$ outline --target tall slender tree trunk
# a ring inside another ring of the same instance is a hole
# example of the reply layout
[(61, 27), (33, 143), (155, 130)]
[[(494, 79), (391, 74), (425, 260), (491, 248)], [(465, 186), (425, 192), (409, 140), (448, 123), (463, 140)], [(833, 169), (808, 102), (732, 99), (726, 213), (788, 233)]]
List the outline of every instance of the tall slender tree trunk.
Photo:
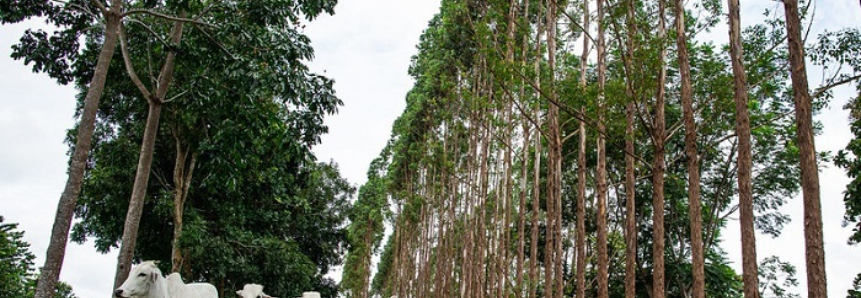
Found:
[[(525, 227), (527, 212), (526, 205), (528, 193), (528, 180), (529, 144), (531, 140), (531, 130), (528, 115), (522, 115), (523, 121), (522, 127), (523, 131), (523, 136), (520, 190), (518, 237), (518, 262), (516, 270), (516, 297), (528, 297), (525, 291), (524, 285), (525, 257), (525, 244), (526, 232)], [(522, 66), (525, 70), (527, 64), (528, 44), (529, 39), (528, 34), (524, 34), (522, 48)], [(525, 84), (521, 79), (519, 98), (523, 103), (525, 100)], [(523, 12), (524, 18), (528, 17), (530, 0), (523, 0), (524, 6)], [(540, 134), (536, 130), (536, 135)]]
[[(125, 281), (128, 276), (134, 254), (134, 249), (143, 208), (157, 135), (160, 115), (168, 89), (172, 81), (175, 63), (176, 53), (172, 51), (167, 54), (165, 62), (159, 74), (157, 87), (147, 99), (149, 104), (148, 116), (145, 128), (138, 165), (128, 211), (126, 217), (121, 245), (118, 257), (117, 269), (115, 277), (114, 288), (118, 287)], [(183, 22), (176, 21), (172, 30), (170, 40), (171, 44), (178, 46), (182, 38)], [(128, 71), (131, 76), (135, 76), (133, 71)], [(131, 68), (127, 59), (127, 68)], [(140, 85), (139, 86), (144, 92), (145, 88)]]
[(810, 95), (806, 71), (803, 41), (801, 35), (801, 26), (797, 0), (783, 0), (785, 9), (791, 78), (795, 107), (797, 134), (801, 168), (801, 182), (804, 205), (804, 217), (808, 298), (827, 298), (827, 289), (824, 252), (818, 170), (816, 155), (812, 115), (812, 99)]
[(148, 115), (139, 158), (139, 163), (133, 188), (132, 199), (130, 203), (126, 218), (115, 278), (114, 288), (118, 287), (126, 280), (131, 266), (138, 229), (143, 209), (143, 205), (146, 192), (154, 148), (162, 105), (160, 102), (150, 102)]
[(362, 272), (359, 288), (358, 298), (368, 298), (369, 288), (370, 284), (369, 281), (370, 275), (371, 255), (374, 243), (374, 221), (369, 215), (366, 220), (366, 227), (362, 242), (365, 246), (365, 251), (362, 251), (360, 272)]
[(183, 252), (180, 241), (182, 236), (184, 208), (194, 169), (197, 159), (197, 153), (188, 152), (192, 150), (188, 144), (182, 140), (182, 138), (177, 130), (174, 134), (176, 150), (176, 158), (173, 178), (174, 182), (174, 216), (173, 220), (174, 226), (171, 255), (172, 255), (172, 267), (171, 272), (180, 272), (185, 267), (190, 268), (183, 257)]
[[(586, 247), (585, 219), (586, 191), (586, 135), (585, 122), (580, 120), (578, 129), (579, 135), (579, 146), (577, 163), (578, 179), (578, 191), (576, 209), (576, 216), (577, 220), (576, 227), (577, 232), (576, 247), (576, 281), (577, 287), (576, 298), (585, 298)], [(584, 34), (581, 58), (580, 73), (580, 84), (582, 88), (586, 89), (586, 73), (588, 60), (589, 46), (589, 39), (587, 34)], [(583, 0), (583, 29), (588, 32), (590, 19), (589, 12), (589, 0)], [(585, 114), (585, 106), (580, 109), (581, 114)]]
[(516, 273), (516, 297), (523, 297), (523, 289), (525, 254), (525, 226), (527, 210), (526, 209), (527, 184), (529, 152), (528, 149), (531, 138), (529, 124), (524, 121), (523, 128), (523, 143), (521, 167), (520, 188), (520, 198), (518, 212), (518, 251)]
[(700, 183), (699, 162), (697, 148), (697, 128), (692, 100), (691, 72), (687, 44), (687, 39), (685, 29), (685, 19), (684, 0), (675, 0), (675, 19), (677, 34), (678, 57), (681, 80), (681, 98), (685, 130), (685, 150), (688, 163), (688, 181), (689, 211), (691, 234), (691, 247), (693, 278), (693, 298), (705, 298), (705, 285), (701, 211), (700, 194)]
[(604, 15), (604, 0), (597, 0), (597, 21), (598, 31), (596, 45), (598, 60), (598, 106), (597, 110), (598, 116), (597, 127), (598, 131), (597, 142), (597, 169), (596, 173), (597, 187), (597, 235), (598, 267), (597, 273), (598, 289), (598, 298), (609, 298), (609, 282), (608, 278), (609, 264), (607, 245), (607, 194), (608, 190), (606, 166), (605, 131), (604, 116), (606, 70), (605, 35), (603, 23)]
[(511, 212), (512, 214), (513, 186), (514, 182), (512, 178), (513, 173), (512, 168), (513, 163), (512, 158), (512, 147), (515, 140), (514, 135), (514, 123), (512, 115), (513, 98), (509, 98), (509, 102), (505, 106), (507, 123), (505, 124), (506, 132), (506, 142), (510, 145), (505, 147), (504, 164), (505, 194), (503, 197), (503, 217), (502, 222), (503, 226), (502, 241), (499, 249), (503, 255), (503, 262), (501, 262), (499, 267), (500, 273), (498, 277), (498, 282), (501, 288), (498, 293), (497, 298), (507, 297), (509, 295), (508, 280), (510, 273), (510, 262), (511, 254), (509, 248), (511, 243), (510, 234), (510, 227), (512, 223)]
[[(499, 265), (500, 272), (497, 280), (501, 288), (496, 298), (508, 297), (508, 280), (510, 268), (509, 264), (511, 256), (509, 247), (510, 243), (510, 230), (513, 199), (513, 189), (512, 152), (515, 140), (514, 136), (514, 130), (516, 125), (513, 121), (513, 105), (516, 99), (512, 96), (514, 92), (507, 92), (508, 96), (505, 106), (505, 115), (506, 119), (505, 132), (507, 145), (505, 149), (504, 162), (503, 167), (505, 183), (505, 194), (502, 199), (504, 203), (503, 207), (503, 228), (502, 232), (503, 238), (500, 246), (500, 250), (503, 254), (503, 260)], [(517, 0), (510, 0), (508, 10), (508, 29), (506, 43), (507, 50), (506, 55), (507, 62), (515, 65), (514, 57), (515, 45), (515, 34), (518, 3)], [(513, 75), (510, 80), (514, 82)]]
[[(469, 298), (473, 297), (473, 268), (472, 264), (475, 257), (472, 253), (474, 244), (473, 233), (475, 223), (473, 218), (475, 218), (473, 205), (475, 205), (473, 201), (476, 195), (474, 190), (476, 161), (478, 160), (477, 147), (476, 143), (477, 135), (476, 129), (469, 129), (469, 141), (467, 167), (467, 180), (465, 185), (466, 191), (464, 202), (464, 220), (467, 224), (464, 226), (465, 240), (462, 246), (463, 253), (462, 268), (463, 275), (462, 284), (461, 297), (465, 298)], [(469, 126), (477, 125), (473, 115), (470, 114)]]
[[(530, 297), (537, 297), (537, 288), (539, 280), (538, 267), (538, 244), (539, 230), (538, 226), (540, 191), (540, 177), (541, 151), (542, 149), (540, 133), (536, 133), (534, 151), (533, 193), (531, 219), (530, 268)], [(535, 115), (535, 119), (539, 119), (540, 114), (536, 108)]]
[[(580, 120), (578, 131), (579, 131), (578, 166), (578, 196), (576, 210), (577, 229), (576, 241), (577, 251), (576, 270), (577, 298), (585, 298), (586, 282), (586, 275), (587, 255), (585, 226), (586, 212), (586, 143), (587, 139), (586, 135), (585, 122)], [(585, 114), (585, 108), (581, 108), (581, 114)]]
[(476, 283), (477, 295), (472, 297), (483, 298), (486, 296), (485, 286), (487, 283), (487, 270), (485, 270), (488, 242), (486, 235), (487, 200), (489, 189), (489, 173), (488, 169), (489, 163), (489, 155), (491, 139), (490, 124), (487, 120), (488, 116), (486, 112), (482, 110), (481, 121), (485, 122), (486, 127), (482, 136), (482, 151), (480, 175), (481, 187), (482, 189), (478, 197), (478, 203), (477, 207), (478, 213), (477, 236), (476, 240), (478, 245), (476, 258), (474, 258), (475, 265), (474, 267), (477, 272), (476, 279)]
[[(541, 194), (540, 177), (541, 153), (542, 149), (541, 136), (541, 127), (536, 127), (537, 132), (535, 142), (533, 182), (533, 196), (531, 220), (531, 236), (530, 259), (530, 298), (534, 298), (538, 297), (539, 274), (538, 269), (538, 234), (539, 203)], [(536, 86), (540, 89), (540, 79), (539, 72), (540, 68), (542, 25), (543, 6), (539, 2), (537, 16), (534, 69), (536, 73)], [(534, 109), (534, 118), (540, 124), (541, 115), (539, 109), (540, 105), (536, 105)], [(541, 98), (539, 90), (535, 89), (536, 100)]]
[(634, 120), (635, 106), (633, 73), (634, 45), (634, 40), (636, 36), (637, 27), (634, 18), (634, 0), (626, 1), (628, 7), (626, 13), (627, 37), (626, 54), (624, 60), (627, 71), (626, 94), (628, 101), (626, 108), (626, 139), (625, 146), (627, 153), (625, 157), (626, 171), (625, 189), (626, 221), (625, 235), (626, 241), (626, 253), (625, 298), (635, 298), (636, 292), (637, 241), (635, 192), (634, 143), (635, 136), (634, 131)]
[(746, 75), (743, 62), (743, 50), (740, 31), (740, 9), (739, 0), (728, 0), (729, 12), (729, 29), (730, 51), (734, 82), (734, 92), (736, 111), (736, 130), (738, 137), (737, 177), (738, 183), (742, 253), (744, 293), (745, 298), (759, 298), (758, 283), (758, 276), (754, 222), (754, 212), (752, 192), (752, 177), (751, 132), (748, 111), (748, 95)]
[[(402, 287), (403, 281), (401, 277), (401, 274), (404, 261), (403, 254), (406, 230), (405, 218), (401, 216), (398, 216), (395, 223), (394, 232), (394, 247), (392, 271), (389, 274), (387, 285), (389, 291), (388, 295), (402, 295)], [(403, 205), (402, 199), (396, 200), (396, 214), (402, 214), (404, 208)], [(408, 184), (409, 175), (407, 172), (406, 179)]]
[(665, 274), (664, 253), (665, 242), (664, 215), (664, 183), (665, 161), (665, 113), (664, 109), (665, 101), (666, 65), (665, 67), (666, 49), (664, 42), (666, 36), (665, 13), (665, 0), (658, 0), (659, 6), (659, 32), (658, 37), (661, 43), (661, 48), (659, 56), (659, 73), (656, 99), (654, 111), (654, 129), (652, 137), (655, 145), (652, 171), (653, 189), (653, 270), (652, 290), (654, 294), (649, 298), (665, 298), (664, 278)]
[(552, 101), (548, 105), (547, 121), (548, 125), (548, 153), (546, 211), (547, 227), (545, 231), (545, 298), (555, 298), (561, 296), (562, 275), (561, 268), (561, 213), (559, 212), (561, 203), (561, 141), (559, 123), (559, 107), (553, 103), (557, 102), (557, 94), (555, 88), (556, 44), (556, 35), (557, 5), (555, 1), (547, 1), (547, 11), (546, 15), (547, 29), (548, 60), (549, 72), (548, 83), (549, 95)]
[(70, 227), (74, 215), (74, 211), (81, 189), (92, 140), (99, 103), (107, 78), (107, 73), (118, 42), (120, 19), (123, 1), (112, 0), (112, 4), (105, 16), (105, 34), (103, 44), (99, 54), (95, 69), (85, 98), (74, 149), (69, 166), (69, 175), (62, 194), (58, 204), (45, 261), (38, 279), (34, 295), (35, 298), (52, 298), (63, 265)]
[[(455, 242), (454, 238), (457, 233), (455, 230), (457, 222), (455, 214), (457, 208), (459, 195), (458, 190), (459, 185), (451, 173), (445, 176), (449, 186), (450, 200), (448, 208), (447, 233), (448, 235), (446, 243), (443, 249), (443, 254), (448, 257), (443, 259), (444, 266), (442, 272), (443, 276), (442, 289), (438, 298), (449, 297), (457, 297), (453, 295), (455, 289), (454, 284), (456, 273), (453, 269), (457, 258), (454, 253)], [(459, 132), (454, 131), (450, 133), (453, 139), (451, 143), (452, 148), (450, 151), (452, 155), (459, 156), (460, 150)], [(457, 168), (451, 170), (453, 174), (457, 174)], [(460, 163), (455, 162), (459, 169)], [(453, 125), (449, 125), (451, 128)]]

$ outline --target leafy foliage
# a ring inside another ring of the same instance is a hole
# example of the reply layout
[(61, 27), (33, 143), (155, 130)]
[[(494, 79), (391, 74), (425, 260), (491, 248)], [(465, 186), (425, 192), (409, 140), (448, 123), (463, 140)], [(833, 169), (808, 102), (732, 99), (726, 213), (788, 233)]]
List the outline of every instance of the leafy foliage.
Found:
[[(850, 100), (844, 108), (850, 112), (850, 130), (854, 137), (848, 143), (844, 149), (839, 151), (833, 162), (838, 166), (844, 169), (851, 180), (844, 192), (844, 203), (846, 210), (844, 217), (844, 225), (854, 224), (853, 233), (848, 240), (851, 245), (861, 242), (861, 176), (861, 160), (857, 157), (861, 156), (861, 99), (861, 60), (856, 56), (858, 48), (853, 46), (861, 43), (861, 33), (856, 29), (848, 29), (843, 31), (833, 32), (827, 32), (820, 36), (820, 45), (813, 50), (816, 60), (822, 63), (833, 62), (840, 66), (830, 80), (854, 81), (859, 91), (859, 96)], [(839, 71), (844, 65), (852, 69), (854, 77)]]
[(17, 224), (4, 223), (2, 215), (0, 218), (0, 292), (2, 297), (18, 297), (23, 296), (27, 288), (27, 281), (32, 273), (33, 261), (36, 257), (29, 250), (29, 244), (22, 240), (23, 235), (23, 231), (16, 231)]
[(795, 266), (790, 263), (781, 261), (777, 256), (771, 256), (766, 258), (758, 265), (759, 271), (760, 289), (761, 297), (772, 298), (797, 298), (801, 295), (790, 292), (789, 289), (797, 287), (799, 283), (795, 277), (796, 271)]
[(861, 120), (854, 119), (851, 124), (850, 129), (855, 137), (848, 143), (845, 149), (839, 151), (835, 159), (835, 164), (840, 167), (846, 170), (848, 176), (852, 179), (844, 192), (844, 203), (846, 210), (844, 217), (844, 225), (853, 225), (853, 233), (848, 240), (849, 243), (854, 244), (861, 242), (861, 177), (858, 176), (861, 174), (861, 162), (858, 158), (861, 154), (861, 124)]
[[(17, 230), (17, 224), (5, 223), (4, 218), (0, 215), (0, 298), (32, 297), (36, 285), (37, 275), (35, 275), (33, 270), (35, 256), (29, 250), (30, 244), (22, 240), (24, 232)], [(71, 286), (63, 282), (59, 282), (54, 294), (53, 298), (78, 298), (73, 294)]]
[(79, 72), (80, 68), (74, 64), (94, 63), (95, 59), (82, 61), (80, 42), (88, 30), (99, 25), (94, 13), (98, 9), (89, 1), (81, 0), (75, 0), (64, 2), (45, 0), (15, 0), (0, 2), (0, 24), (18, 23), (24, 20), (39, 17), (45, 17), (47, 23), (57, 28), (54, 32), (50, 33), (42, 29), (28, 29), (21, 38), (19, 44), (13, 45), (12, 58), (17, 59), (23, 59), (25, 64), (33, 64), (33, 72), (44, 72), (61, 84), (67, 84), (73, 82), (80, 77), (91, 77)]

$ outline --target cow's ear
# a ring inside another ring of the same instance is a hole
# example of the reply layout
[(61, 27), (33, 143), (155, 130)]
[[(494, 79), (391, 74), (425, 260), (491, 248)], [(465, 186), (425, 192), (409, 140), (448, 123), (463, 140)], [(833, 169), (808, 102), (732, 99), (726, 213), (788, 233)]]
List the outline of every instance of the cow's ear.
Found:
[(237, 289), (236, 294), (242, 296), (242, 290), (238, 290)]

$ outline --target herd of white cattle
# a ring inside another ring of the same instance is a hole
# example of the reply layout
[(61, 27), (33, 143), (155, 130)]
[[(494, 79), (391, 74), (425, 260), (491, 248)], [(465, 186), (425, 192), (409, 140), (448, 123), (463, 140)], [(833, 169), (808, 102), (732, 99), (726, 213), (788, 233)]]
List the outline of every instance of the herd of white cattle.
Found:
[[(218, 293), (216, 289), (212, 284), (206, 283), (192, 283), (188, 284), (184, 283), (178, 273), (173, 273), (165, 277), (153, 261), (148, 261), (135, 266), (131, 271), (127, 279), (120, 287), (115, 290), (114, 295), (119, 298), (218, 298)], [(235, 292), (242, 298), (278, 298), (263, 293), (263, 285), (253, 284), (247, 284), (240, 290)], [(304, 292), (301, 298), (320, 298), (319, 292)]]

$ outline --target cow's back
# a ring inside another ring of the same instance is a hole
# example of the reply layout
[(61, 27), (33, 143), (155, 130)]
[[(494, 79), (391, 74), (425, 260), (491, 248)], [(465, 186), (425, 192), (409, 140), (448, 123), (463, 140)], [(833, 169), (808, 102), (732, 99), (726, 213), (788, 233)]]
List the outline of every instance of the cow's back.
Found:
[(206, 283), (197, 283), (185, 284), (182, 280), (178, 273), (173, 273), (166, 277), (170, 294), (170, 298), (218, 298), (218, 294), (216, 289), (212, 284)]
[[(196, 294), (194, 298), (218, 298), (217, 289), (212, 284), (206, 283), (192, 283), (186, 285), (186, 288)], [(181, 297), (173, 297), (176, 298), (183, 298)], [(190, 296), (185, 298), (191, 298)]]

